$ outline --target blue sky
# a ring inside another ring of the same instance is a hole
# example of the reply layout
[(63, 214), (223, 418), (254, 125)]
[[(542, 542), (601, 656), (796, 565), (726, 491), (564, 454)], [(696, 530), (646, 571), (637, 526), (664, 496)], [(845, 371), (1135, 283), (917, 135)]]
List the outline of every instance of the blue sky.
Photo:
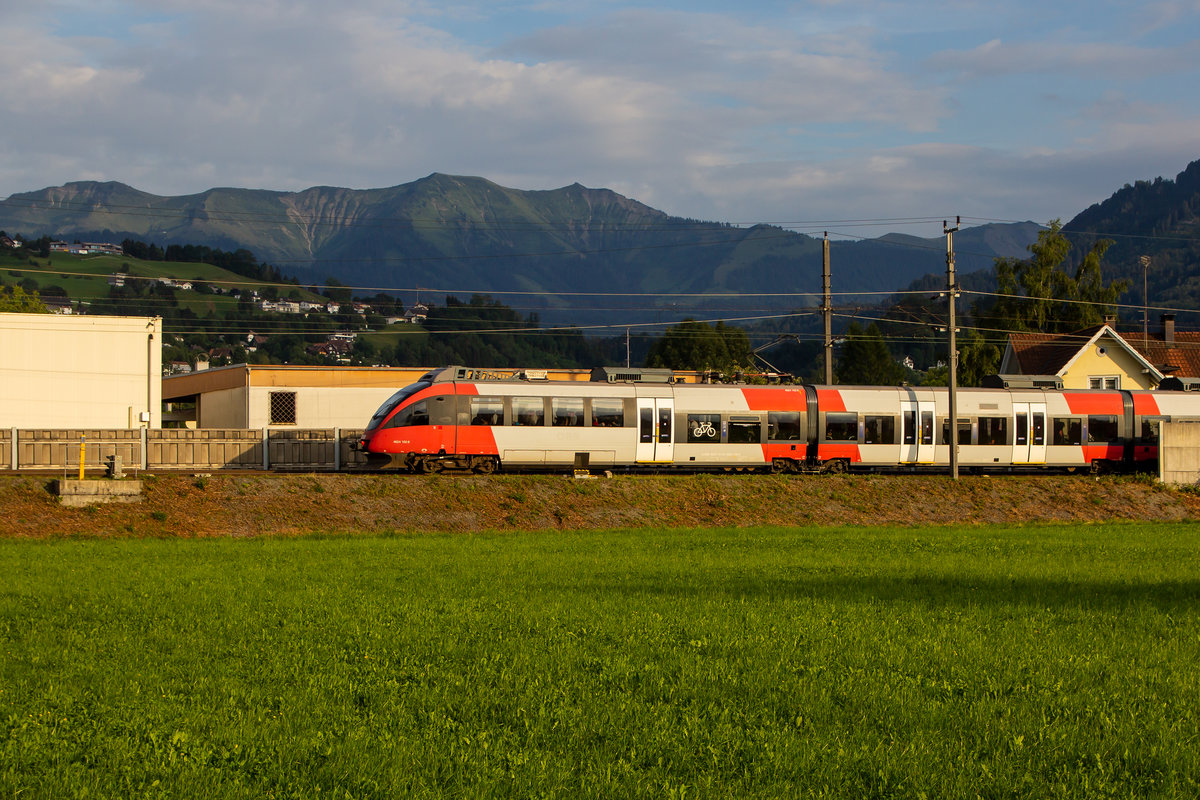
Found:
[[(939, 236), (942, 218), (959, 214), (973, 221), (1068, 218), (1134, 180), (1173, 176), (1200, 156), (1200, 1), (946, 3), (827, 0), (819, 2), (560, 0), (486, 2), (414, 0), (252, 0), (0, 0), (6, 35), (0, 58), (0, 197), (79, 179), (118, 180), (157, 194), (189, 194), (219, 185), (296, 191), (316, 184), (368, 188), (401, 184), (435, 172), (481, 176), (518, 189), (548, 189), (575, 183), (612, 189), (674, 215), (739, 223), (768, 222), (873, 235), (892, 229)], [(916, 225), (854, 226), (842, 220), (925, 219)]]

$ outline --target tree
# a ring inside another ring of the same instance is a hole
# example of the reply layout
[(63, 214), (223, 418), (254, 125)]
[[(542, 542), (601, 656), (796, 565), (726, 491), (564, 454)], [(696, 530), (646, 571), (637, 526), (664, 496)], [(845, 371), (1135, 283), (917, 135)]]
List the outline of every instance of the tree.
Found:
[(997, 258), (994, 267), (999, 298), (988, 308), (975, 308), (975, 316), (1003, 331), (1036, 331), (1052, 333), (1067, 333), (1101, 323), (1113, 310), (1120, 295), (1128, 286), (1126, 280), (1105, 284), (1101, 274), (1101, 260), (1112, 241), (1100, 239), (1083, 257), (1072, 275), (1065, 267), (1071, 248), (1070, 241), (1061, 233), (1061, 222), (1055, 219), (1039, 235), (1037, 242), (1029, 246), (1032, 257), (1024, 259)]
[(725, 326), (723, 322), (718, 322), (715, 327), (703, 322), (688, 319), (668, 329), (661, 338), (651, 346), (646, 361), (647, 367), (663, 367), (672, 369), (705, 371), (710, 370), (725, 373), (733, 373), (749, 369), (753, 363), (753, 357), (746, 332), (740, 328)]
[(1112, 242), (1103, 239), (1093, 244), (1072, 273), (1065, 266), (1071, 253), (1071, 243), (1061, 232), (1061, 221), (1051, 220), (1047, 229), (1039, 233), (1037, 242), (1029, 246), (1031, 257), (1025, 259), (997, 258), (994, 265), (998, 297), (989, 305), (977, 301), (971, 312), (978, 330), (968, 335), (960, 349), (960, 383), (965, 386), (978, 385), (983, 378), (999, 369), (1002, 352), (1009, 332), (1071, 333), (1100, 324), (1112, 313), (1122, 292), (1128, 288), (1128, 281), (1104, 282), (1101, 272), (1101, 260)]
[(877, 324), (873, 322), (864, 330), (856, 321), (848, 326), (845, 336), (846, 340), (837, 363), (837, 374), (839, 383), (857, 385), (900, 385), (905, 377), (905, 370), (893, 357), (887, 347)]
[(21, 286), (11, 287), (3, 284), (0, 288), (0, 312), (39, 313), (49, 313), (47, 308), (41, 301), (37, 293), (27, 293)]

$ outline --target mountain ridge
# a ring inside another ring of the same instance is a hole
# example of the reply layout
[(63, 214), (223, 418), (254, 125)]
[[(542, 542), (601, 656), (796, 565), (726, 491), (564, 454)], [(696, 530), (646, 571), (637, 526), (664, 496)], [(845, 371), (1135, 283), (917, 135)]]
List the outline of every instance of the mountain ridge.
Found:
[[(422, 287), (481, 293), (532, 292), (529, 304), (548, 313), (581, 311), (577, 296), (569, 303), (559, 296), (570, 293), (793, 295), (796, 307), (815, 305), (821, 279), (821, 240), (768, 225), (741, 227), (676, 217), (605, 188), (588, 188), (577, 182), (552, 190), (514, 190), (483, 178), (435, 173), (409, 183), (373, 189), (316, 186), (295, 192), (217, 187), (189, 195), (157, 196), (116, 181), (81, 181), (13, 195), (0, 203), (0, 229), (35, 236), (116, 240), (132, 238), (159, 244), (196, 244), (227, 250), (243, 249), (310, 284), (332, 277), (347, 285), (401, 292)], [(945, 270), (943, 240), (890, 235), (876, 239), (832, 242), (835, 291), (867, 294), (895, 290), (924, 275)], [(964, 229), (958, 236), (960, 270), (988, 268), (996, 256), (1022, 256), (1040, 226), (1031, 222)], [(719, 302), (710, 298), (646, 298), (641, 316), (651, 318), (699, 312)], [(761, 301), (725, 297), (720, 308), (761, 306)], [(604, 302), (591, 303), (600, 315)]]

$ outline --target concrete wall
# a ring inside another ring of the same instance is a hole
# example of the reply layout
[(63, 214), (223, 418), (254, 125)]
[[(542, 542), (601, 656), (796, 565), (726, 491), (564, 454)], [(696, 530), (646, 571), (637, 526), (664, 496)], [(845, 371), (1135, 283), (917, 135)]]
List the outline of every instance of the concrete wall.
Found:
[[(270, 423), (271, 392), (295, 392), (296, 423), (282, 428), (325, 428), (331, 427), (364, 428), (378, 407), (401, 387), (395, 386), (370, 388), (350, 387), (324, 387), (254, 386), (249, 389), (249, 417), (245, 427), (254, 428), (281, 428)], [(209, 395), (202, 395), (201, 404), (207, 404)]]
[[(0, 318), (0, 428), (110, 428), (157, 427), (161, 426), (162, 388), (161, 368), (162, 334), (161, 318), (1, 313)], [(148, 422), (141, 419), (144, 412), (149, 414)]]
[[(205, 392), (198, 400), (197, 419), (199, 428), (250, 428), (247, 404), (247, 387)], [(266, 426), (259, 424), (259, 428)], [(359, 424), (365, 426), (365, 422)]]
[(1165, 483), (1177, 485), (1200, 483), (1200, 423), (1194, 422), (1161, 422), (1159, 461), (1159, 476)]

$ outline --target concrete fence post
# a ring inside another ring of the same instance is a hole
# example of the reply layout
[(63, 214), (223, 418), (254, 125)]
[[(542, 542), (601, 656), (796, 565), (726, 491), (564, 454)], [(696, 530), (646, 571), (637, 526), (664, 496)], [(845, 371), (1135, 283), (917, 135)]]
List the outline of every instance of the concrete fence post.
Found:
[(334, 428), (334, 471), (338, 473), (341, 469), (341, 428)]
[(148, 428), (143, 426), (140, 430), (141, 464), (141, 468), (144, 472), (149, 469), (148, 438)]
[(262, 468), (264, 471), (269, 470), (270, 466), (268, 429), (265, 426), (262, 430)]
[(18, 470), (18, 429), (14, 426), (11, 430), (10, 447), (10, 465), (12, 470)]

